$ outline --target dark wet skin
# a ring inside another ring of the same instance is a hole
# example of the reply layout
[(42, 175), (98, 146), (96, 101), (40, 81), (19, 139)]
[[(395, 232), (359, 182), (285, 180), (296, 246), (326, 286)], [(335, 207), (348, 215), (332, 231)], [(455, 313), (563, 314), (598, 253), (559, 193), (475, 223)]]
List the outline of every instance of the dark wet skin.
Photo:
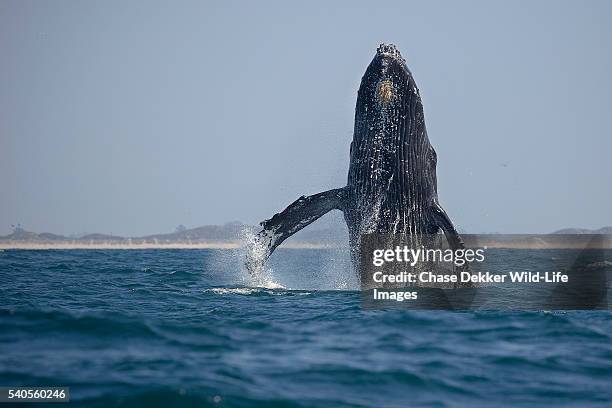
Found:
[(350, 161), (347, 186), (300, 198), (272, 218), (261, 223), (263, 229), (258, 235), (257, 240), (264, 253), (257, 259), (247, 259), (247, 266), (252, 270), (262, 265), (275, 248), (287, 238), (328, 212), (335, 209), (343, 211), (348, 228), (351, 249), (356, 248), (362, 233), (399, 233), (412, 237), (417, 237), (443, 231), (451, 247), (455, 249), (463, 248), (463, 243), (448, 216), (437, 201), (436, 154), (428, 139), (424, 118), (422, 101), (416, 84), (404, 60), (394, 45), (381, 44), (363, 76), (359, 90), (356, 105), (354, 134), (350, 150)]

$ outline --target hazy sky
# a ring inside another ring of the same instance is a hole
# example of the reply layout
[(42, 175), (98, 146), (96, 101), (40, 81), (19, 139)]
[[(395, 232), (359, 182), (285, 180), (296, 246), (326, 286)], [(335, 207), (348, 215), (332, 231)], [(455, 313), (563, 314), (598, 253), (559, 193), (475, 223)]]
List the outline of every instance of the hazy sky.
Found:
[(358, 84), (380, 41), (397, 44), (421, 89), (430, 140), (438, 153), (438, 186), (440, 201), (459, 228), (473, 232), (547, 232), (567, 226), (596, 227), (612, 224), (612, 120), (610, 112), (612, 92), (612, 1), (396, 2), (291, 2), (14, 1), (0, 0), (0, 234), (10, 233), (10, 224), (19, 223), (28, 230), (62, 233), (99, 232), (132, 235), (171, 231), (180, 223), (189, 227), (237, 220), (254, 223), (273, 215), (299, 196), (345, 185)]

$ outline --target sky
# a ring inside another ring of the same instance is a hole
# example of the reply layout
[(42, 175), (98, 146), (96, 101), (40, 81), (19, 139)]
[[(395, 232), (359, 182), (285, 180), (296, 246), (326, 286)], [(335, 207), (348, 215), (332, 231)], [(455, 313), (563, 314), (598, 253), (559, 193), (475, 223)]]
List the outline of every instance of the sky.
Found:
[(256, 223), (281, 210), (298, 197), (346, 185), (357, 89), (363, 74), (380, 42), (396, 43), (409, 65), (422, 94), (429, 138), (438, 154), (438, 198), (458, 228), (470, 232), (543, 233), (566, 227), (596, 228), (612, 224), (612, 121), (609, 114), (612, 91), (612, 1), (498, 1), (364, 2), (62, 1), (0, 0), (0, 234), (7, 234), (17, 222), (27, 230), (65, 234), (97, 232), (131, 236), (173, 231), (179, 223), (189, 227), (233, 221)]

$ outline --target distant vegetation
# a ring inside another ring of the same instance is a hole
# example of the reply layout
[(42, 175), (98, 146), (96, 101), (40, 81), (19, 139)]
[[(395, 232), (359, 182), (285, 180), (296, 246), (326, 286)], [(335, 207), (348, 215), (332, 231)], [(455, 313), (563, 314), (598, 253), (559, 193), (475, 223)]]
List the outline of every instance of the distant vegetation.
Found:
[[(233, 243), (241, 240), (245, 230), (257, 231), (258, 228), (238, 222), (233, 222), (220, 225), (207, 225), (190, 229), (180, 224), (173, 233), (158, 234), (136, 237), (125, 237), (114, 235), (95, 233), (88, 234), (78, 237), (69, 237), (46, 232), (42, 233), (37, 233), (26, 230), (20, 226), (13, 226), (13, 232), (5, 236), (0, 236), (0, 243), (5, 242), (58, 243), (83, 243), (140, 244), (146, 243), (155, 244), (193, 243)], [(348, 237), (344, 226), (332, 225), (323, 229), (307, 228), (300, 231), (287, 242), (321, 244), (331, 244), (346, 243)], [(556, 231), (552, 234), (599, 234), (612, 235), (612, 225), (594, 230), (578, 228), (569, 228)]]
[[(70, 237), (49, 233), (37, 233), (28, 231), (20, 227), (15, 227), (11, 234), (4, 236), (0, 236), (0, 242), (7, 242), (58, 243), (110, 243), (117, 244), (124, 243), (138, 244), (142, 243), (161, 244), (184, 243), (232, 243), (240, 240), (246, 230), (250, 229), (254, 231), (259, 230), (255, 227), (247, 225), (240, 222), (233, 222), (220, 225), (207, 225), (190, 229), (180, 224), (174, 232), (135, 237), (126, 237), (97, 233), (92, 233), (77, 237)], [(332, 228), (318, 229), (305, 229), (292, 238), (292, 242), (317, 243), (334, 243), (345, 241), (344, 231)]]

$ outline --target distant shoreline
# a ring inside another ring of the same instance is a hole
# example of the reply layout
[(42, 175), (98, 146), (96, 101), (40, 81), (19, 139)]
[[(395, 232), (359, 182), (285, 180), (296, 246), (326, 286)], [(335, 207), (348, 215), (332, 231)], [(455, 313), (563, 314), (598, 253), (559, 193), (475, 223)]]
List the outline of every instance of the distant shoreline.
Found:
[[(21, 249), (31, 250), (70, 249), (114, 249), (125, 250), (148, 249), (237, 249), (244, 245), (241, 241), (177, 242), (151, 242), (101, 241), (84, 242), (74, 241), (51, 242), (13, 241), (0, 241), (0, 250)], [(592, 235), (556, 236), (552, 235), (527, 237), (523, 235), (502, 235), (494, 237), (490, 236), (481, 236), (475, 240), (471, 239), (475, 235), (464, 235), (467, 247), (482, 247), (504, 249), (582, 249), (587, 248), (612, 249), (612, 239), (608, 236), (603, 236), (595, 242)], [(339, 243), (286, 242), (280, 247), (290, 249), (331, 249), (346, 248), (346, 246)]]
[[(72, 237), (45, 232), (41, 233), (31, 232), (17, 226), (11, 234), (0, 237), (0, 249), (33, 249), (37, 250), (52, 249), (221, 249), (235, 249), (245, 245), (241, 237), (254, 236), (257, 227), (237, 222), (232, 222), (221, 225), (207, 225), (189, 229), (179, 225), (174, 233), (157, 234), (138, 237), (124, 237), (110, 234), (92, 233), (77, 237)], [(612, 226), (592, 230), (577, 228), (569, 228), (557, 231), (551, 234), (470, 234), (463, 231), (461, 235), (468, 247), (480, 247), (529, 249), (548, 248), (552, 249), (593, 247), (611, 249)], [(329, 228), (322, 230), (310, 230), (300, 231), (290, 239), (282, 244), (282, 248), (303, 249), (348, 248), (348, 233), (340, 229)]]
[[(92, 250), (99, 249), (118, 249), (122, 250), (143, 249), (235, 249), (241, 247), (242, 243), (238, 242), (211, 242), (189, 243), (92, 243), (72, 242), (52, 243), (30, 242), (0, 242), (0, 250), (20, 249), (35, 250), (66, 249), (88, 249)], [(301, 243), (287, 243), (282, 246), (283, 248), (296, 249), (313, 249), (336, 248), (339, 246), (323, 244)]]

